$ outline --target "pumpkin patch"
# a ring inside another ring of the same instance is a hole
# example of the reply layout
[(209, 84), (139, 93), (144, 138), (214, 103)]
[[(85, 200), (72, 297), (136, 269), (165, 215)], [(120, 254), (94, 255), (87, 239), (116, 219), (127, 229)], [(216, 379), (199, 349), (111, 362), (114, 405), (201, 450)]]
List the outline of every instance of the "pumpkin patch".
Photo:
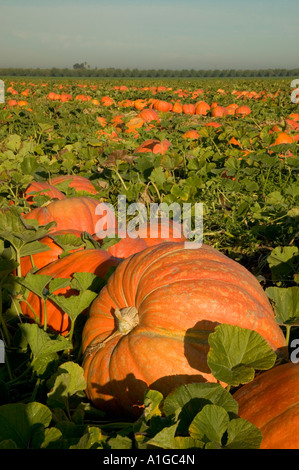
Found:
[[(290, 82), (286, 79), (142, 79), (44, 79), (15, 77), (5, 79), (6, 100), (0, 108), (0, 448), (189, 449), (298, 449), (298, 349), (299, 327), (298, 173), (298, 110), (290, 98)], [(2, 344), (6, 353), (2, 362)]]

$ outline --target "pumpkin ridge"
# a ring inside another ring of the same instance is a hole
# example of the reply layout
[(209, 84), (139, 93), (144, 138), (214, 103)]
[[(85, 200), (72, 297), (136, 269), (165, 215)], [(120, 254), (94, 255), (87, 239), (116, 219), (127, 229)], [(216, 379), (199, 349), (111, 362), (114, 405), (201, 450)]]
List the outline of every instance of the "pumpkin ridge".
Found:
[[(186, 248), (175, 247), (178, 249), (172, 250), (174, 251), (164, 253), (163, 255), (158, 258), (158, 260), (154, 259), (149, 264), (140, 275), (138, 282), (136, 286), (136, 292), (138, 291), (139, 285), (142, 278), (148, 269), (153, 266), (156, 262), (161, 260), (163, 258), (169, 256), (174, 252), (178, 252), (183, 250)], [(157, 250), (158, 251), (161, 246), (162, 245), (157, 245), (156, 251)], [(152, 256), (153, 251), (149, 251), (149, 255)], [(130, 268), (130, 264), (129, 262), (126, 268), (127, 269), (129, 265), (129, 270)], [(146, 250), (152, 250), (152, 247), (150, 247)], [(167, 243), (174, 243), (172, 242), (164, 242)], [(178, 245), (176, 242), (175, 245)]]
[[(153, 289), (144, 296), (143, 295), (142, 301), (138, 306), (138, 310), (140, 310), (142, 305), (147, 298), (152, 294), (158, 290), (162, 289), (168, 286), (172, 286), (176, 283), (187, 282), (193, 282), (196, 280), (198, 283), (203, 282), (218, 282), (222, 284), (234, 286), (235, 285), (233, 282), (225, 280), (226, 279), (216, 279), (211, 277), (211, 278), (198, 279), (182, 278), (178, 280), (176, 279), (172, 281), (168, 282), (168, 284), (158, 286)], [(255, 301), (272, 317), (269, 310), (267, 310), (265, 306), (247, 290), (244, 287), (238, 286), (239, 290), (243, 291), (246, 295), (248, 295), (251, 299)]]

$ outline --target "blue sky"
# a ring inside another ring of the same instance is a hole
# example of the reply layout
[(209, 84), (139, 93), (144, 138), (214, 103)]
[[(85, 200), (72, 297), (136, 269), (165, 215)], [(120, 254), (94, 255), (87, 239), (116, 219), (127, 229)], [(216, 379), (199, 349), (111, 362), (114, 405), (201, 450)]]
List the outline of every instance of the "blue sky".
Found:
[(147, 2), (140, 0), (59, 0), (0, 0), (0, 67), (72, 67), (75, 62), (86, 62), (92, 67), (138, 68), (143, 69), (159, 68), (170, 69), (220, 69), (297, 68), (299, 64), (298, 42), (299, 36), (299, 0), (238, 0), (151, 0)]

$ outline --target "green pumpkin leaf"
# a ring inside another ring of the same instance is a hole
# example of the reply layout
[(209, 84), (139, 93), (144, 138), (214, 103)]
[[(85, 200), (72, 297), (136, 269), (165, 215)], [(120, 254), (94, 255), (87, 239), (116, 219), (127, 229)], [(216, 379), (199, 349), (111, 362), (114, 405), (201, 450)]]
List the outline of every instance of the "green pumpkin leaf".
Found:
[(55, 235), (51, 234), (50, 237), (65, 251), (67, 251), (74, 250), (83, 246), (84, 246), (84, 242), (81, 237), (76, 236), (75, 234), (69, 233), (67, 234), (63, 234)]
[(50, 299), (57, 305), (62, 308), (64, 312), (68, 314), (72, 321), (74, 322), (78, 315), (88, 308), (97, 295), (97, 293), (89, 290), (83, 290), (77, 295), (73, 295), (70, 297), (65, 297), (62, 295), (57, 295), (51, 294)]
[(163, 396), (159, 391), (153, 390), (147, 390), (145, 394), (144, 401), (144, 407), (145, 405), (144, 413), (144, 417), (146, 421), (148, 421), (154, 416), (161, 416), (162, 413), (160, 407), (164, 397)]
[(270, 347), (264, 338), (258, 333), (252, 330), (226, 324), (221, 324), (216, 327), (214, 332), (210, 334), (208, 339), (210, 346), (207, 359), (208, 365), (216, 379), (230, 385), (237, 386), (241, 384), (247, 383), (254, 379), (255, 369), (262, 370), (270, 369), (275, 364), (276, 354)]
[(22, 257), (32, 255), (43, 252), (52, 250), (51, 249), (51, 248), (43, 243), (38, 241), (32, 241), (34, 242), (29, 242), (22, 246), (20, 250), (20, 256)]
[(24, 324), (19, 325), (22, 335), (29, 345), (34, 357), (35, 358), (48, 355), (57, 352), (69, 349), (73, 346), (70, 341), (64, 337), (59, 335), (55, 339), (51, 339), (48, 333), (41, 329), (38, 325), (34, 324)]
[(122, 436), (118, 434), (116, 437), (111, 437), (108, 441), (108, 443), (111, 449), (131, 449), (133, 448), (133, 444), (132, 440), (128, 437), (126, 436)]
[(47, 395), (47, 403), (50, 408), (60, 408), (67, 409), (68, 398), (74, 395), (78, 392), (84, 391), (86, 388), (86, 381), (84, 377), (84, 372), (82, 367), (77, 364), (70, 361), (63, 364), (59, 367), (57, 371), (51, 378), (47, 383), (52, 387), (50, 391)]
[(185, 437), (181, 436), (176, 436), (173, 441), (173, 449), (185, 449), (200, 448), (204, 448), (204, 442), (201, 441), (188, 436)]
[(46, 298), (48, 294), (48, 289), (46, 289), (47, 284), (48, 285), (52, 278), (52, 276), (46, 275), (28, 273), (25, 277), (18, 279), (18, 282), (26, 288), (33, 292), (35, 294), (43, 298)]
[(271, 287), (267, 288), (265, 292), (274, 304), (274, 309), (276, 316), (276, 321), (280, 324), (294, 324), (299, 322), (299, 286), (293, 286), (287, 288)]
[[(168, 395), (165, 399), (163, 405), (163, 411), (167, 417), (173, 415), (179, 410), (182, 410), (185, 406), (186, 412), (189, 410), (191, 421), (195, 415), (199, 410), (198, 406), (201, 402), (205, 404), (208, 402), (218, 405), (224, 408), (227, 412), (237, 414), (238, 412), (238, 405), (230, 393), (225, 390), (220, 384), (212, 383), (197, 383), (193, 384), (182, 385)], [(188, 404), (188, 410), (186, 409)]]
[(271, 272), (272, 276), (272, 280), (277, 281), (286, 279), (287, 277), (296, 272), (296, 267), (299, 268), (299, 249), (294, 246), (290, 246), (282, 247), (280, 246), (273, 249), (271, 253), (267, 259)]
[(17, 447), (21, 449), (25, 449), (29, 447), (30, 442), (35, 432), (39, 429), (48, 427), (52, 419), (52, 414), (49, 408), (41, 403), (32, 402), (27, 404), (19, 403), (8, 404), (0, 406), (0, 442), (6, 440), (14, 441)]
[(105, 280), (98, 276), (92, 273), (84, 272), (78, 272), (73, 275), (73, 279), (71, 282), (71, 288), (81, 291), (88, 290), (95, 292), (99, 292), (99, 291), (105, 284)]
[(203, 438), (221, 445), (222, 437), (228, 426), (229, 422), (229, 416), (225, 409), (220, 406), (216, 405), (206, 405), (195, 417), (189, 427), (189, 432), (191, 437), (195, 439), (203, 440)]
[(242, 418), (238, 418), (230, 421), (227, 430), (227, 442), (224, 448), (227, 449), (259, 449), (262, 439), (262, 434), (260, 430), (255, 426), (253, 424)]
[(153, 446), (165, 449), (172, 449), (174, 444), (174, 440), (177, 429), (179, 423), (177, 421), (176, 423), (170, 426), (165, 427), (160, 431), (152, 438), (147, 441), (147, 445)]

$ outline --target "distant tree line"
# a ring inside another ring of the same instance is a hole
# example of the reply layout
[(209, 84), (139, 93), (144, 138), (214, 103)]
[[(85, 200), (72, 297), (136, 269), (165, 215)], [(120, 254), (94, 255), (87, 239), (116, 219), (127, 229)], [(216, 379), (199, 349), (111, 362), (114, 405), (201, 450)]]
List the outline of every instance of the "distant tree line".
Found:
[(68, 68), (57, 68), (55, 67), (46, 69), (40, 68), (0, 68), (0, 77), (8, 76), (13, 77), (80, 77), (121, 78), (215, 78), (238, 77), (248, 78), (251, 77), (299, 77), (299, 68), (295, 69), (285, 69), (281, 68), (271, 69), (243, 70), (230, 69), (224, 70), (206, 70), (184, 69), (180, 70), (160, 69), (139, 69), (135, 68), (131, 69), (111, 68), (90, 68), (85, 61), (83, 64), (75, 63), (72, 69)]

